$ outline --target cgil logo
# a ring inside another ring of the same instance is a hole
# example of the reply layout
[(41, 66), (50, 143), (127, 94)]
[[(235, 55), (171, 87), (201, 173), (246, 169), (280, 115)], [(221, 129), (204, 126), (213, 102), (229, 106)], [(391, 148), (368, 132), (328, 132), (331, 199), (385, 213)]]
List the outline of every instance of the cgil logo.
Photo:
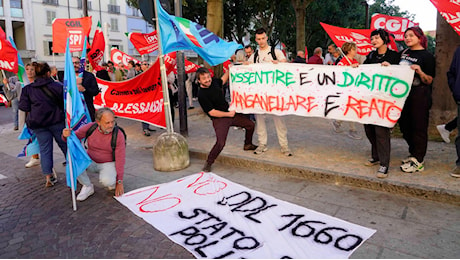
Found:
[(406, 31), (406, 29), (414, 26), (415, 24), (409, 20), (407, 19), (402, 19), (401, 21), (394, 19), (388, 19), (388, 20), (384, 17), (380, 17), (375, 20), (374, 24), (374, 28), (377, 29), (383, 28), (391, 32), (402, 32)]
[(81, 23), (79, 22), (81, 21), (66, 21), (65, 24), (67, 27), (82, 27)]

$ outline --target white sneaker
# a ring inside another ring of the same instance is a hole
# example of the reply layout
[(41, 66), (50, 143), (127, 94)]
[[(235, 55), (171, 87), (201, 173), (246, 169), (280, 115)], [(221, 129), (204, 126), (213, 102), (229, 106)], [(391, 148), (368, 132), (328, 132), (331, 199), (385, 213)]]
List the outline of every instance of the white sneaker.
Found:
[(445, 143), (450, 143), (450, 137), (449, 139), (450, 133), (449, 131), (445, 129), (445, 124), (441, 125), (437, 125), (437, 127), (436, 127), (440, 135)]
[(287, 156), (291, 156), (293, 155), (291, 151), (288, 147), (283, 147), (285, 148), (281, 148), (281, 153), (282, 153)]
[(28, 168), (29, 168), (40, 165), (40, 159), (38, 159), (31, 157), (28, 163), (25, 164), (25, 167)]
[(406, 163), (401, 165), (400, 167), (403, 172), (410, 173), (420, 172), (424, 170), (424, 162), (420, 162), (414, 157), (410, 157), (410, 161)]
[(83, 201), (87, 199), (90, 195), (94, 194), (94, 186), (91, 184), (92, 185), (88, 186), (83, 185), (80, 192), (77, 197), (76, 199), (79, 201)]
[(261, 154), (267, 151), (268, 149), (266, 145), (259, 145), (255, 151), (254, 150), (254, 154)]

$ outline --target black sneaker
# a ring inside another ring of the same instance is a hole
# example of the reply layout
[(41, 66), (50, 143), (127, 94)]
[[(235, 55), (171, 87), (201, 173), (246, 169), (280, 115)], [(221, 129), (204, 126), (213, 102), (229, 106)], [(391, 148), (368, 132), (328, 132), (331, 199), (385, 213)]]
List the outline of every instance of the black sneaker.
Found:
[(144, 135), (146, 136), (150, 136), (151, 135), (149, 130), (148, 129), (144, 129), (143, 132)]
[(244, 149), (245, 151), (250, 150), (256, 150), (258, 146), (251, 144), (246, 144), (245, 146), (244, 144)]
[(382, 166), (382, 164), (379, 168), (379, 170), (377, 172), (377, 177), (380, 178), (387, 178), (388, 174), (388, 167), (386, 166)]

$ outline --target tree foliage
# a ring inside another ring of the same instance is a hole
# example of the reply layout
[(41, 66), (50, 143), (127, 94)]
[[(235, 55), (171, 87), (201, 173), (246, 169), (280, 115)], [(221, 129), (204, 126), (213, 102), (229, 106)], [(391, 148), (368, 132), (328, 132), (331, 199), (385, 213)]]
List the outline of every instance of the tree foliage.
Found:
[[(296, 32), (296, 11), (293, 5), (305, 5), (305, 44), (308, 48), (309, 53), (313, 53), (313, 49), (317, 47), (324, 47), (333, 42), (321, 26), (319, 22), (341, 27), (363, 29), (366, 23), (365, 19), (366, 15), (363, 0), (350, 0), (346, 1), (330, 0), (279, 0), (275, 1), (269, 0), (224, 0), (224, 27), (223, 39), (232, 40), (242, 43), (245, 36), (249, 34), (253, 46), (255, 46), (254, 39), (254, 30), (260, 27), (266, 28), (271, 45), (281, 42), (286, 44), (288, 51), (295, 53), (297, 51), (299, 38)], [(207, 23), (206, 12), (207, 0), (183, 0), (183, 17), (203, 25)], [(398, 16), (413, 19), (414, 15), (407, 11), (401, 9), (394, 4), (394, 0), (376, 0), (369, 7), (369, 20), (374, 13)], [(126, 0), (129, 6), (137, 7), (138, 0)]]

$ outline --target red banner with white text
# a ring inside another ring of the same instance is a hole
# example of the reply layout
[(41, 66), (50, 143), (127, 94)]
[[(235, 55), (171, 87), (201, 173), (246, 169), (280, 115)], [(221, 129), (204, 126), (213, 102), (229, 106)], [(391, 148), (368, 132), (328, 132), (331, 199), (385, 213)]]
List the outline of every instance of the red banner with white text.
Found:
[(69, 44), (70, 52), (81, 51), (83, 50), (84, 41), (85, 37), (89, 35), (91, 29), (92, 23), (92, 17), (91, 16), (87, 17), (78, 18), (70, 19), (54, 19), (52, 24), (53, 46), (53, 53), (64, 53), (66, 48), (66, 43), (68, 37), (69, 39)]
[(148, 54), (158, 49), (158, 41), (156, 31), (147, 34), (135, 32), (131, 32), (128, 34), (128, 38), (139, 53), (141, 55)]
[(158, 127), (166, 128), (166, 125), (160, 71), (159, 60), (146, 71), (135, 77), (126, 81), (116, 82), (105, 81), (96, 77), (101, 93), (96, 96), (94, 100), (95, 107), (109, 107), (114, 111), (116, 116), (132, 119), (152, 124)]
[(17, 51), (6, 38), (6, 34), (0, 26), (0, 70), (4, 70), (9, 71), (16, 73), (18, 72), (18, 55)]
[(410, 20), (406, 18), (391, 16), (376, 13), (372, 15), (371, 24), (371, 30), (380, 29), (384, 29), (395, 36), (395, 41), (404, 41), (404, 33), (408, 28), (420, 25), (417, 23), (415, 23)]
[(451, 25), (454, 30), (460, 35), (460, 1), (458, 0), (430, 0), (447, 22)]
[(92, 49), (88, 52), (87, 57), (93, 68), (97, 71), (103, 69), (100, 65), (103, 59), (103, 57), (105, 49), (105, 41), (100, 22), (98, 22), (98, 26), (94, 34), (93, 42), (91, 48)]
[[(370, 35), (372, 31), (371, 29), (352, 29), (339, 27), (326, 24), (319, 22), (332, 40), (339, 48), (346, 42), (355, 42), (357, 46), (357, 54), (366, 55), (371, 52), (374, 48), (370, 41)], [(395, 43), (394, 38), (390, 37), (391, 41), (388, 47), (393, 50), (398, 51)]]
[(131, 60), (133, 60), (135, 64), (138, 63), (140, 63), (140, 61), (121, 51), (115, 48), (112, 48), (111, 51), (111, 59), (113, 63), (118, 65), (121, 61), (124, 66), (128, 66), (128, 62)]
[[(177, 74), (176, 57), (176, 52), (172, 52), (164, 56), (165, 63), (167, 71), (167, 74), (169, 74), (171, 70), (176, 74)], [(186, 59), (184, 61), (185, 68), (185, 72), (186, 74), (196, 72), (200, 67), (199, 65), (192, 62)]]

